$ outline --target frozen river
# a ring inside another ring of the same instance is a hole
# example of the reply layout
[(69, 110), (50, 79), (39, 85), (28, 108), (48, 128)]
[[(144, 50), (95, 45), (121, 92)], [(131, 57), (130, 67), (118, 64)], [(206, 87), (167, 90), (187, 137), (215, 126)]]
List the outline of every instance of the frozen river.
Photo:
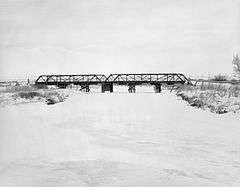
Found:
[(240, 186), (240, 115), (231, 113), (222, 115), (215, 114), (188, 106), (186, 102), (178, 99), (175, 95), (168, 92), (164, 92), (160, 94), (148, 93), (139, 93), (133, 94), (123, 93), (103, 94), (99, 93), (85, 94), (72, 93), (65, 102), (54, 105), (47, 105), (42, 102), (7, 106), (0, 108), (0, 187), (36, 187), (87, 186), (106, 186), (143, 187), (148, 186), (191, 187), (214, 186), (218, 187), (225, 186)]

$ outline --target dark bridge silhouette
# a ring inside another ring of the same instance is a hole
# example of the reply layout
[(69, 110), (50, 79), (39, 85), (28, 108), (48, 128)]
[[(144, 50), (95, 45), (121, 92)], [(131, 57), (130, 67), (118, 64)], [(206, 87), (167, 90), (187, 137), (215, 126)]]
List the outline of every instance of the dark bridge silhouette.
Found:
[(159, 73), (157, 74), (111, 74), (107, 77), (102, 74), (96, 74), (74, 75), (40, 75), (34, 84), (41, 86), (42, 85), (55, 85), (61, 88), (65, 88), (69, 85), (73, 84), (74, 85), (80, 85), (82, 90), (88, 92), (90, 91), (89, 86), (92, 85), (102, 85), (102, 92), (108, 91), (113, 92), (113, 85), (125, 85), (129, 86), (129, 92), (136, 92), (135, 86), (140, 85), (147, 84), (154, 85), (155, 92), (161, 92), (161, 88), (162, 84), (171, 85), (176, 85), (191, 84), (190, 80), (186, 78), (183, 74), (177, 73)]

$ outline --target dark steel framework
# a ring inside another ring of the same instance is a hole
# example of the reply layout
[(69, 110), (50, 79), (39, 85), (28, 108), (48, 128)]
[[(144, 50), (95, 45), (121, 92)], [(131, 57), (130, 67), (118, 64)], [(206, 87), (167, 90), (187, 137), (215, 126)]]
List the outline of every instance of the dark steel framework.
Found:
[(68, 85), (72, 84), (79, 85), (90, 85), (99, 84), (105, 82), (106, 78), (106, 76), (101, 74), (89, 74), (87, 75), (40, 75), (36, 81), (35, 82), (36, 84), (41, 85)]
[(71, 84), (84, 86), (85, 85), (107, 84), (128, 85), (133, 85), (150, 84), (154, 85), (159, 84), (165, 84), (169, 85), (180, 84), (191, 84), (190, 80), (186, 78), (183, 74), (175, 73), (159, 73), (157, 74), (110, 74), (107, 78), (105, 75), (101, 74), (96, 74), (74, 75), (40, 75), (36, 81), (34, 82), (38, 85), (56, 85), (60, 87), (63, 87)]
[(154, 84), (152, 85), (159, 84), (166, 84), (170, 85), (175, 84), (181, 84), (190, 83), (190, 82), (183, 74), (171, 73), (160, 73), (158, 74), (111, 74), (106, 80), (106, 82), (116, 84), (120, 84), (127, 85), (131, 84), (135, 85), (148, 84)]

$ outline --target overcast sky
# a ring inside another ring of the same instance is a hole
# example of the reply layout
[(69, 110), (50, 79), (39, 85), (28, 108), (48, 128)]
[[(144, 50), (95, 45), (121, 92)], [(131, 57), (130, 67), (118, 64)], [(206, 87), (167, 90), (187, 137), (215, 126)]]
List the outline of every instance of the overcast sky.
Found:
[(240, 0), (0, 0), (0, 77), (21, 77), (36, 76), (43, 74), (62, 73), (66, 74), (95, 73), (124, 73), (131, 72), (135, 73), (144, 72), (182, 72), (188, 74), (194, 74), (203, 75), (232, 72), (231, 60), (234, 53), (240, 53)]

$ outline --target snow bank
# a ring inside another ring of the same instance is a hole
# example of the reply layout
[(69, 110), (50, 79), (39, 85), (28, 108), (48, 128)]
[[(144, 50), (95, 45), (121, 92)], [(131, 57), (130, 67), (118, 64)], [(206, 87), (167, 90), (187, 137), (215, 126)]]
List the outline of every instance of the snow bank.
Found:
[(44, 102), (54, 104), (59, 102), (63, 102), (68, 96), (67, 91), (62, 90), (58, 89), (38, 89), (32, 86), (10, 86), (12, 87), (7, 87), (3, 90), (0, 91), (0, 107), (9, 105), (24, 104), (32, 102)]
[(11, 105), (0, 108), (0, 186), (9, 187), (22, 186), (26, 187), (83, 186), (149, 186), (193, 187), (208, 186), (240, 186), (240, 139), (239, 116), (232, 114), (218, 115), (187, 106), (184, 102), (173, 94), (165, 92), (159, 94), (147, 93), (126, 94), (122, 93), (88, 93), (72, 92), (67, 100), (56, 105), (48, 105), (40, 102), (23, 105)]

